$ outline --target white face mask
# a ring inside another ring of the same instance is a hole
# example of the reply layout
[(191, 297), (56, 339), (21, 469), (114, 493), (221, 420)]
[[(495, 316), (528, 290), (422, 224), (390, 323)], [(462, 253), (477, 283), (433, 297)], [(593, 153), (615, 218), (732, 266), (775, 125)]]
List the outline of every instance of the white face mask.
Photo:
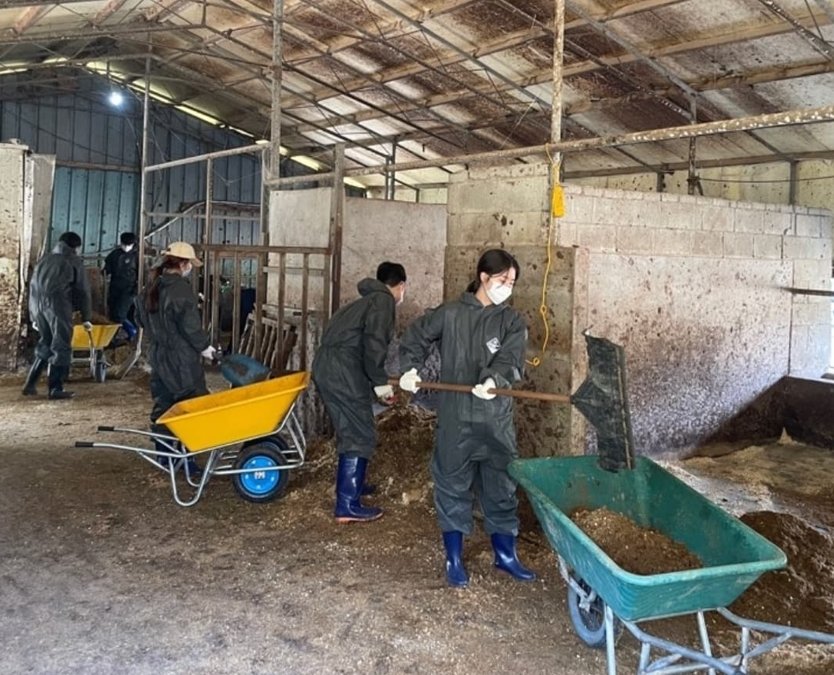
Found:
[(133, 243), (128, 245), (122, 245), (122, 248), (125, 253), (130, 252), (134, 247)]
[(191, 274), (193, 267), (192, 263), (189, 262), (183, 271), (182, 274), (183, 277), (187, 277)]
[(509, 299), (512, 294), (512, 287), (499, 283), (487, 287), (485, 292), (492, 303), (496, 305), (500, 304)]

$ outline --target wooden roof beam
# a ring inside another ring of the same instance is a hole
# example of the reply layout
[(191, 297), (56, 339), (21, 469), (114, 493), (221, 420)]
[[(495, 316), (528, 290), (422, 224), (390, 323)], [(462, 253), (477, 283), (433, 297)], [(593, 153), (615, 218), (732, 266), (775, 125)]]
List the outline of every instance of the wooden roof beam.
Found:
[[(462, 50), (472, 56), (478, 58), (521, 46), (535, 40), (548, 37), (551, 33), (548, 28), (535, 25), (528, 28), (518, 30), (478, 44), (474, 48)], [(644, 0), (604, 14), (591, 16), (599, 22), (603, 23), (677, 4), (684, 0)], [(416, 62), (411, 62), (385, 69), (377, 73), (372, 73), (371, 77), (380, 83), (389, 82), (415, 75), (425, 70), (422, 65)], [(438, 49), (436, 56), (439, 66), (447, 67), (467, 60), (458, 51)], [(586, 25), (587, 21), (582, 18), (577, 18), (566, 23), (565, 31)], [(346, 82), (347, 89), (362, 86), (361, 79)], [(317, 97), (326, 95), (327, 91), (313, 91)], [(335, 53), (339, 49), (333, 49), (332, 45), (327, 49), (327, 53)]]
[(95, 26), (99, 26), (103, 23), (115, 13), (121, 9), (126, 2), (126, 0), (108, 0), (104, 7), (96, 13), (95, 17), (91, 20), (91, 24)]
[(20, 14), (12, 27), (13, 35), (20, 36), (33, 26), (56, 6), (53, 2), (49, 4), (32, 6), (27, 8)]
[[(655, 47), (645, 51), (646, 55), (656, 58), (675, 55), (712, 47), (722, 46), (789, 33), (794, 29), (787, 23), (774, 23), (742, 30), (731, 31), (721, 35), (711, 35), (684, 42)], [(637, 58), (631, 54), (621, 54), (614, 56), (602, 56), (596, 62), (588, 60), (566, 65), (563, 70), (563, 76), (567, 78), (597, 71), (604, 66), (599, 64), (619, 65), (633, 63)], [(470, 94), (465, 89), (433, 95), (420, 99), (416, 99), (407, 105), (400, 104), (395, 108), (398, 113), (456, 103), (469, 98)], [(552, 69), (548, 67), (537, 71), (520, 82), (521, 87), (549, 83), (552, 77)], [(806, 25), (813, 25), (815, 19), (820, 26), (829, 24), (827, 16), (820, 12), (813, 15), (805, 15), (796, 19)], [(381, 117), (378, 113), (371, 111), (360, 111), (350, 116), (358, 122), (364, 122)], [(484, 82), (480, 87), (486, 93), (502, 92), (510, 89), (501, 84)]]

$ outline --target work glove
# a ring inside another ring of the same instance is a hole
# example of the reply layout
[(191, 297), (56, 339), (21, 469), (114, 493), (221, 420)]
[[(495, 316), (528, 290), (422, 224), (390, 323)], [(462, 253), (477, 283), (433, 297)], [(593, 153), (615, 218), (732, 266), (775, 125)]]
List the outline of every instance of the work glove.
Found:
[(201, 356), (207, 360), (211, 362), (215, 359), (215, 355), (217, 351), (215, 347), (210, 345), (201, 352)]
[(90, 321), (83, 321), (82, 325), (85, 331), (90, 332), (92, 331), (93, 325)]
[(483, 383), (478, 384), (473, 387), (472, 392), (476, 397), (486, 400), (491, 400), (495, 398), (497, 394), (489, 393), (489, 389), (494, 389), (496, 385), (492, 377), (486, 379)]
[(390, 405), (394, 400), (394, 391), (391, 385), (386, 384), (386, 385), (374, 386), (374, 392), (378, 400), (385, 405)]
[(416, 393), (418, 389), (418, 383), (422, 381), (421, 378), (417, 373), (416, 368), (413, 368), (401, 375), (399, 382), (399, 386), (402, 390), (407, 391), (412, 393)]

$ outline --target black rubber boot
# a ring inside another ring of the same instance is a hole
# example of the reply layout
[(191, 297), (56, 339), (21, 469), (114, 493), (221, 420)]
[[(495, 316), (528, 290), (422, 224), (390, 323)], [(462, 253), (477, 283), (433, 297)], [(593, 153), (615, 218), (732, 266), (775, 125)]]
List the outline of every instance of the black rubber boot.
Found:
[(367, 459), (340, 454), (337, 472), (336, 495), (336, 504), (334, 515), (338, 522), (350, 522), (371, 521), (380, 518), (383, 513), (381, 509), (374, 507), (366, 507), (361, 504), (360, 497), (367, 465)]
[(466, 587), (470, 581), (462, 560), (463, 533), (458, 531), (449, 531), (443, 533), (443, 540), (446, 552), (446, 577), (449, 585), (455, 587)]
[(514, 535), (510, 534), (493, 533), (491, 537), (492, 544), (495, 554), (495, 567), (509, 574), (516, 579), (522, 581), (532, 581), (536, 579), (535, 573), (523, 566), (518, 559), (516, 549), (516, 539)]
[(69, 391), (65, 391), (63, 387), (63, 383), (69, 373), (69, 368), (51, 365), (49, 369), (48, 380), (49, 392), (47, 397), (51, 400), (62, 400), (69, 399), (74, 397), (74, 393)]
[(22, 394), (26, 396), (32, 396), (37, 395), (36, 385), (42, 373), (46, 368), (49, 363), (45, 360), (40, 358), (36, 358), (31, 367), (29, 372), (23, 389)]

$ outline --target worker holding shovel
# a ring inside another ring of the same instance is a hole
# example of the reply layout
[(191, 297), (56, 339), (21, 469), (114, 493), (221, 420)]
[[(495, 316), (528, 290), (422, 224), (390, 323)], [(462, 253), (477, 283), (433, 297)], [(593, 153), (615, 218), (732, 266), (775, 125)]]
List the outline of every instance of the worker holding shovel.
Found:
[(336, 502), (334, 513), (336, 520), (343, 523), (375, 520), (382, 516), (382, 509), (363, 505), (359, 497), (368, 492), (365, 479), (368, 462), (375, 452), (376, 430), (372, 406), (373, 397), (385, 403), (393, 400), (393, 390), (384, 367), (389, 344), (393, 336), (395, 320), (395, 307), (404, 299), (406, 279), (405, 267), (397, 263), (383, 262), (378, 266), (376, 279), (364, 279), (358, 283), (360, 298), (342, 307), (331, 318), (323, 335), (312, 366), (312, 376), (335, 429), (337, 450), (339, 455), (336, 482)]
[(512, 399), (491, 393), (496, 387), (507, 388), (521, 379), (526, 349), (527, 330), (521, 315), (506, 304), (519, 277), (519, 266), (514, 257), (504, 250), (492, 249), (482, 255), (477, 264), (477, 276), (460, 298), (433, 309), (409, 326), (400, 344), (401, 389), (416, 393), (421, 379), (416, 370), (424, 363), (431, 343), (438, 343), (441, 357), (441, 381), (476, 384), (467, 394), (441, 390), (435, 446), (431, 467), (434, 484), (434, 499), (446, 552), (446, 576), (450, 586), (465, 587), (469, 580), (462, 559), (463, 537), (473, 530), (473, 490), (478, 493), (486, 530), (490, 534), (495, 556), (495, 566), (518, 580), (529, 581), (537, 577), (518, 561), (516, 550), (518, 529), (516, 484), (508, 474), (507, 466), (517, 455)]

